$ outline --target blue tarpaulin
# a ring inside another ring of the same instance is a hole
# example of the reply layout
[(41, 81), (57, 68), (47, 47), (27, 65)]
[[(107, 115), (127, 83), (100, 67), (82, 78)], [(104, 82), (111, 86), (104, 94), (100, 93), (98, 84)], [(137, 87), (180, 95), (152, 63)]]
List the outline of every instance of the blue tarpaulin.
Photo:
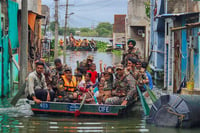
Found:
[(13, 48), (17, 48), (19, 47), (18, 32), (18, 27), (17, 23), (18, 23), (17, 19), (18, 9), (18, 4), (16, 2), (9, 0), (8, 1), (8, 14), (9, 24), (9, 28), (8, 32), (9, 38), (11, 42), (11, 47)]
[(2, 95), (6, 96), (8, 94), (9, 90), (9, 61), (8, 46), (8, 36), (4, 36), (3, 39), (3, 90), (4, 88), (3, 93)]

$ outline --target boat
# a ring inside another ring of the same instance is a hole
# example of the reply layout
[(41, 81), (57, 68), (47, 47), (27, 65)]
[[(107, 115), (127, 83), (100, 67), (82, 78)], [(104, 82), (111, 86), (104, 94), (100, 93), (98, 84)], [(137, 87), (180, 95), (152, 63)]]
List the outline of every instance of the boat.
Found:
[(86, 47), (77, 47), (67, 46), (67, 50), (78, 51), (97, 51), (97, 47), (91, 48), (93, 47), (86, 46), (88, 47), (84, 46)]
[[(36, 114), (63, 114), (67, 115), (71, 114), (75, 114), (75, 112), (79, 109), (80, 105), (80, 103), (74, 103), (56, 102), (45, 102), (47, 101), (40, 103), (42, 104), (37, 104), (33, 101), (28, 100), (27, 102), (31, 105), (32, 111)], [(84, 104), (81, 109), (80, 111), (80, 115), (89, 115), (106, 116), (118, 116), (123, 114), (136, 102), (134, 102), (130, 104), (125, 106), (119, 105), (109, 105), (101, 104), (103, 105), (93, 104)]]

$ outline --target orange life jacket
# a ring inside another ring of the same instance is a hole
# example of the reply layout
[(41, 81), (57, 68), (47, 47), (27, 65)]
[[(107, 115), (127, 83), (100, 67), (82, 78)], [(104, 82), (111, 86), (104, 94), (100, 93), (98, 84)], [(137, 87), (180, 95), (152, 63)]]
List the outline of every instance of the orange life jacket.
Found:
[(77, 84), (76, 79), (73, 75), (72, 78), (73, 79), (69, 82), (67, 78), (63, 75), (62, 78), (64, 81), (64, 86), (66, 91), (74, 92), (76, 90)]

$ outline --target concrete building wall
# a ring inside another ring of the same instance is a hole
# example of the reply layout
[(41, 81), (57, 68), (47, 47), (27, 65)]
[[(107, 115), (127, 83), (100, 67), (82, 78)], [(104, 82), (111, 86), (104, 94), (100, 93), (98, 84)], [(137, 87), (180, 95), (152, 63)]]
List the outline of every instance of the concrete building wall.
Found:
[(125, 44), (125, 33), (113, 33), (113, 48), (116, 48), (116, 44)]
[(149, 18), (147, 18), (145, 11), (145, 7), (144, 2), (146, 2), (149, 0), (129, 0), (128, 3), (128, 13), (129, 25), (140, 26), (148, 25), (149, 23)]
[[(35, 12), (36, 13), (41, 14), (41, 0), (28, 0), (28, 10), (31, 11)], [(16, 0), (16, 1), (19, 5), (19, 10), (21, 10), (21, 1), (23, 0)], [(37, 5), (39, 6), (36, 6)]]
[(198, 12), (200, 11), (199, 8), (198, 4), (200, 4), (200, 2), (199, 2), (192, 0), (168, 0), (167, 7), (167, 13), (177, 13), (192, 12)]
[(46, 17), (44, 18), (46, 19), (42, 19), (42, 25), (45, 25), (47, 23), (48, 24), (49, 23), (50, 15), (50, 10), (48, 6), (46, 5), (42, 5), (42, 10), (41, 14)]
[(146, 15), (144, 2), (146, 2), (149, 0), (129, 0), (128, 3), (128, 15), (127, 25), (128, 23), (126, 30), (127, 28), (126, 35), (126, 40), (131, 39), (133, 39), (137, 42), (136, 47), (140, 49), (142, 58), (145, 60), (147, 60), (148, 56), (149, 40), (149, 33), (148, 35), (150, 28), (150, 20)]

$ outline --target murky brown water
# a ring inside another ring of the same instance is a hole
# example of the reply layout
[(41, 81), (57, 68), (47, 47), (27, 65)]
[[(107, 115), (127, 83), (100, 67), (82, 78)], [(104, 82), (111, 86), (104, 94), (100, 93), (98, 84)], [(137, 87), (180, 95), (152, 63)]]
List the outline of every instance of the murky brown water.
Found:
[[(125, 133), (129, 132), (134, 133), (142, 132), (140, 133), (199, 133), (200, 129), (196, 128), (197, 129), (178, 129), (170, 128), (154, 127), (156, 126), (146, 124), (141, 107), (140, 102), (134, 107), (132, 109), (128, 115), (123, 117), (93, 117), (83, 116), (76, 118), (73, 116), (64, 116), (42, 115), (34, 115), (29, 105), (25, 101), (25, 99), (21, 99), (18, 103), (16, 107), (12, 107), (9, 103), (9, 99), (2, 99), (0, 102), (0, 132), (6, 133), (9, 132), (25, 133), (29, 132), (40, 133), (50, 132), (54, 133), (55, 132), (106, 132), (104, 133), (111, 132), (118, 133), (120, 132)], [(94, 55), (95, 63), (98, 63), (101, 58), (106, 65), (111, 65), (114, 63), (120, 62), (121, 58), (110, 53), (86, 52), (81, 52), (67, 51), (67, 64), (74, 68), (76, 65), (76, 60), (81, 60), (89, 55)], [(97, 65), (97, 71), (99, 71), (99, 65)]]
[[(96, 71), (98, 72), (100, 71), (99, 66), (99, 61), (101, 60), (103, 61), (103, 65), (106, 64), (108, 66), (112, 66), (114, 64), (120, 63), (121, 59), (121, 56), (119, 55), (115, 55), (111, 53), (99, 52), (93, 51), (95, 52), (85, 51), (73, 51), (67, 50), (66, 53), (66, 57), (67, 55), (66, 61), (67, 65), (71, 66), (74, 70), (75, 69), (77, 65), (76, 62), (77, 61), (81, 62), (82, 60), (87, 58), (88, 55), (93, 55), (94, 57), (94, 62), (96, 65), (96, 69), (97, 67)], [(63, 59), (63, 56), (59, 57), (62, 59)]]

